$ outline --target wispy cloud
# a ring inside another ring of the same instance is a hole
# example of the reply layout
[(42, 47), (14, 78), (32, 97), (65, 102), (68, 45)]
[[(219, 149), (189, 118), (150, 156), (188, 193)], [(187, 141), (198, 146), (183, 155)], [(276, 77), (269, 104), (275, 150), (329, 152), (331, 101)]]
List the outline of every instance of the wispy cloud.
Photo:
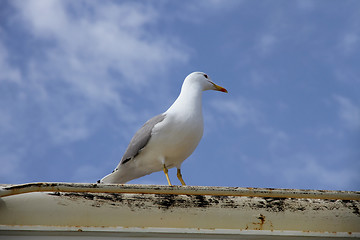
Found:
[(355, 84), (359, 84), (360, 82), (359, 74), (360, 72), (359, 70), (345, 65), (341, 65), (343, 66), (334, 66), (334, 74), (337, 80), (343, 83), (349, 84), (350, 85)]
[(225, 0), (227, 1), (219, 0), (199, 0), (201, 1), (196, 1), (197, 6), (196, 4), (193, 9), (197, 9), (197, 11), (204, 9), (216, 11), (226, 10), (233, 9), (233, 8), (238, 6), (244, 2), (245, 1), (239, 0)]
[[(0, 40), (0, 73), (1, 71), (0, 78), (0, 85), (2, 81), (6, 81), (14, 83), (19, 84), (19, 83), (21, 79), (21, 75), (20, 70), (14, 67), (9, 64), (9, 53), (3, 43)], [(1, 37), (1, 32), (0, 34)]]
[(277, 37), (272, 33), (267, 33), (259, 37), (259, 38), (256, 44), (256, 47), (261, 55), (265, 55), (269, 54), (273, 50), (276, 45), (278, 41)]
[[(24, 1), (10, 1), (11, 12), (0, 25), (0, 37), (6, 32), (6, 38), (0, 38), (0, 139), (5, 139), (0, 157), (3, 170), (10, 174), (0, 173), (9, 181), (15, 182), (28, 173), (21, 167), (25, 156), (32, 154), (37, 156), (30, 161), (37, 161), (49, 148), (89, 139), (95, 133), (110, 123), (119, 128), (120, 135), (129, 130), (122, 125), (129, 126), (144, 114), (143, 110), (135, 111), (131, 105), (135, 97), (147, 99), (148, 95), (137, 89), (146, 89), (155, 84), (171, 84), (162, 79), (174, 65), (188, 62), (187, 48), (174, 37), (153, 30), (162, 20), (162, 16), (153, 5), (139, 2), (95, 1), (30, 0)], [(14, 154), (21, 145), (23, 154)], [(82, 176), (87, 174), (78, 173)]]
[(352, 130), (360, 130), (360, 106), (357, 106), (353, 101), (346, 97), (338, 95), (337, 94), (334, 98), (338, 105), (338, 113), (339, 117), (342, 121), (346, 127)]
[(353, 32), (352, 33), (348, 33), (344, 35), (340, 42), (340, 46), (343, 50), (345, 54), (352, 54), (355, 50), (356, 52), (356, 48), (358, 48), (360, 44), (360, 39), (359, 35)]
[(315, 1), (311, 0), (298, 0), (296, 1), (297, 7), (301, 10), (306, 11), (310, 11), (314, 10), (315, 6)]
[[(350, 167), (339, 162), (352, 161), (353, 156), (349, 156), (348, 150), (340, 147), (336, 150), (337, 154), (329, 153), (328, 144), (333, 144), (324, 140), (330, 136), (335, 142), (340, 139), (338, 130), (334, 130), (333, 126), (328, 129), (318, 130), (314, 128), (311, 132), (301, 132), (290, 130), (296, 126), (289, 128), (285, 126), (284, 128), (272, 122), (272, 116), (266, 115), (266, 112), (262, 111), (264, 103), (255, 102), (248, 99), (238, 98), (230, 100), (225, 100), (219, 99), (211, 102), (211, 106), (216, 109), (220, 117), (214, 119), (213, 122), (218, 124), (224, 122), (231, 124), (233, 131), (233, 135), (225, 139), (234, 147), (239, 146), (239, 150), (233, 150), (227, 158), (236, 160), (237, 165), (239, 160), (249, 168), (263, 176), (270, 176), (278, 181), (278, 187), (286, 187), (307, 188), (310, 186), (317, 186), (317, 188), (330, 189), (348, 189), (358, 185), (356, 166)], [(359, 129), (360, 120), (359, 109), (350, 99), (340, 96), (333, 97), (338, 105), (339, 117), (347, 128), (354, 129)], [(251, 133), (260, 137), (257, 141), (249, 143), (248, 149), (244, 149), (244, 142), (241, 138), (249, 138), (245, 141), (252, 141), (247, 132), (250, 127)], [(311, 142), (318, 144), (318, 149), (314, 149), (311, 145)], [(263, 154), (259, 154), (254, 149), (258, 149)], [(339, 166), (334, 168), (333, 164), (339, 163)], [(303, 146), (296, 146), (301, 143)], [(317, 140), (312, 140), (317, 136)], [(317, 156), (321, 153), (321, 157)], [(265, 184), (263, 186), (270, 187)]]
[[(197, 185), (207, 171), (217, 173), (221, 167), (229, 173), (213, 180), (213, 184), (240, 184), (247, 180), (249, 185), (266, 182), (267, 186), (359, 189), (355, 184), (359, 158), (358, 143), (360, 104), (356, 89), (360, 80), (357, 65), (360, 45), (358, 4), (338, 4), (318, 5), (316, 1), (296, 1), (290, 4), (270, 3), (257, 4), (250, 1), (225, 0), (197, 1), (186, 4), (170, 1), (128, 1), (14, 0), (5, 2), (0, 15), (0, 161), (4, 168), (0, 170), (1, 182), (49, 180), (74, 181), (94, 181), (111, 171), (125, 149), (131, 136), (144, 120), (167, 107), (178, 92), (184, 75), (195, 68), (202, 68), (209, 73), (232, 82), (223, 83), (230, 91), (229, 95), (204, 94), (205, 135), (202, 143), (192, 157), (198, 160), (184, 165), (193, 170), (192, 182)], [(162, 172), (133, 182), (144, 183), (165, 183)], [(243, 170), (251, 174), (238, 174)]]
[[(71, 1), (24, 1), (14, 1), (17, 11), (14, 24), (24, 25), (37, 44), (35, 49), (39, 54), (28, 57), (27, 64), (21, 71), (26, 73), (21, 77), (19, 69), (13, 68), (6, 62), (6, 48), (0, 45), (1, 56), (0, 60), (2, 72), (7, 74), (3, 78), (21, 83), (21, 87), (16, 90), (25, 93), (26, 98), (45, 109), (43, 119), (50, 119), (44, 126), (48, 126), (50, 136), (57, 142), (81, 139), (89, 135), (93, 115), (105, 106), (116, 112), (121, 121), (130, 121), (138, 116), (130, 109), (124, 101), (124, 96), (130, 91), (136, 92), (138, 87), (149, 85), (148, 80), (165, 72), (174, 63), (187, 61), (187, 53), (177, 42), (170, 38), (157, 34), (148, 34), (148, 27), (158, 23), (159, 15), (151, 5), (134, 3)], [(80, 109), (74, 107), (78, 105)]]
[[(40, 39), (54, 41), (56, 45), (45, 49), (53, 70), (64, 75), (64, 79), (74, 84), (78, 84), (80, 88), (84, 87), (83, 76), (89, 77), (85, 83), (90, 86), (94, 85), (94, 89), (101, 87), (99, 91), (103, 90), (102, 85), (115, 84), (108, 80), (104, 79), (93, 80), (102, 76), (109, 77), (111, 71), (118, 72), (124, 76), (123, 81), (135, 88), (134, 83), (145, 84), (149, 74), (153, 74), (159, 71), (164, 71), (169, 64), (175, 61), (185, 61), (187, 57), (186, 53), (179, 49), (176, 43), (164, 36), (153, 34), (148, 34), (147, 29), (150, 25), (156, 24), (159, 19), (157, 13), (151, 6), (127, 3), (117, 4), (113, 2), (99, 3), (82, 1), (78, 2), (49, 0), (51, 1), (37, 1), (17, 2), (22, 22), (28, 26), (32, 34)], [(77, 13), (76, 18), (71, 12), (73, 11)], [(39, 11), (46, 13), (39, 15)], [(138, 74), (140, 67), (142, 74)]]
[[(250, 161), (256, 173), (275, 179), (278, 185), (283, 188), (307, 188), (314, 186), (319, 189), (332, 189), (336, 190), (356, 188), (360, 184), (358, 176), (358, 166), (348, 167), (340, 163), (335, 167), (323, 161), (324, 156), (320, 158), (310, 153), (295, 152), (282, 156), (273, 157), (269, 156), (265, 161)], [(332, 161), (332, 157), (327, 155), (326, 159), (330, 162)], [(267, 186), (266, 183), (263, 185)]]
[(5, 183), (9, 182), (9, 180), (13, 183), (18, 183), (22, 181), (26, 176), (26, 175), (23, 170), (21, 164), (22, 155), (19, 150), (16, 154), (14, 151), (11, 152), (7, 150), (2, 147), (0, 150), (0, 160), (1, 164), (0, 173), (0, 181), (1, 183)]
[(211, 101), (211, 105), (217, 112), (221, 114), (221, 119), (227, 119), (227, 122), (231, 122), (234, 126), (241, 127), (247, 124), (259, 124), (262, 118), (262, 115), (256, 103), (247, 99), (240, 97), (231, 100), (225, 99), (219, 99)]
[[(239, 0), (199, 0), (197, 1), (188, 1), (188, 4), (179, 3), (177, 2), (172, 2), (176, 5), (169, 12), (169, 8), (164, 14), (171, 14), (171, 19), (179, 19), (182, 21), (196, 23), (196, 24), (203, 23), (207, 20), (207, 17), (213, 17), (213, 15), (219, 14), (219, 15), (232, 10), (240, 6), (245, 1)], [(174, 9), (176, 11), (171, 11)]]
[(298, 154), (288, 158), (288, 161), (293, 163), (293, 164), (285, 166), (281, 173), (285, 178), (289, 184), (293, 184), (300, 179), (304, 179), (304, 183), (309, 184), (308, 182), (316, 182), (318, 186), (323, 186), (326, 188), (330, 187), (339, 189), (343, 189), (354, 184), (355, 186), (358, 179), (358, 175), (356, 169), (352, 168), (347, 168), (343, 166), (339, 166), (336, 168), (326, 166), (324, 163), (315, 157), (308, 154)]
[(258, 131), (262, 133), (266, 136), (267, 136), (267, 149), (269, 152), (271, 156), (276, 156), (284, 150), (288, 148), (288, 146), (290, 138), (289, 134), (281, 130), (273, 128), (274, 127), (265, 126), (259, 128)]

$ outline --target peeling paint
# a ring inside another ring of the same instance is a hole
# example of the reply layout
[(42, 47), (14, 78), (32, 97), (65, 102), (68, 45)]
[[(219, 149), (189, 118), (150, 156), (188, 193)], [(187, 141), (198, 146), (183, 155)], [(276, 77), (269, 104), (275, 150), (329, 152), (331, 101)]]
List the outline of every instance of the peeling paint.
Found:
[(100, 207), (103, 205), (110, 205), (115, 207), (122, 206), (126, 206), (132, 209), (147, 209), (156, 208), (164, 210), (170, 210), (173, 208), (183, 208), (190, 209), (192, 208), (203, 209), (215, 207), (219, 208), (242, 209), (262, 210), (275, 213), (286, 212), (326, 211), (339, 209), (345, 207), (352, 210), (352, 213), (360, 217), (359, 213), (360, 201), (345, 200), (347, 201), (340, 200), (336, 201), (332, 200), (308, 199), (278, 198), (242, 197), (220, 196), (186, 195), (158, 194), (121, 194), (113, 193), (109, 194), (105, 193), (62, 193), (56, 192), (47, 194), (56, 197), (68, 198), (75, 201), (90, 201), (94, 207)]
[[(71, 227), (76, 231), (91, 228), (107, 229), (112, 228), (131, 229), (135, 228), (140, 229), (159, 228), (178, 229), (194, 229), (200, 231), (218, 231), (222, 229), (226, 231), (269, 231), (274, 232), (297, 231), (301, 234), (328, 234), (336, 236), (360, 236), (360, 202), (357, 198), (357, 193), (341, 192), (341, 198), (336, 198), (335, 192), (322, 191), (320, 196), (331, 196), (332, 198), (315, 198), (315, 191), (304, 192), (299, 190), (303, 195), (299, 198), (294, 195), (295, 189), (290, 193), (286, 190), (282, 193), (280, 189), (242, 189), (238, 192), (238, 188), (213, 188), (197, 187), (137, 186), (116, 186), (103, 186), (99, 187), (95, 184), (79, 184), (74, 186), (50, 183), (31, 186), (51, 186), (52, 191), (18, 194), (23, 188), (18, 187), (5, 189), (5, 191), (17, 191), (15, 195), (7, 192), (0, 199), (0, 226), (26, 228), (31, 229), (35, 227)], [(239, 194), (248, 191), (253, 191), (255, 196), (249, 196)], [(232, 195), (222, 193), (230, 190), (236, 194)], [(106, 192), (97, 192), (104, 189)]]
[(360, 201), (360, 192), (350, 191), (336, 191), (289, 189), (257, 188), (224, 187), (212, 187), (190, 186), (168, 186), (146, 185), (116, 184), (101, 184), (69, 183), (26, 183), (28, 184), (12, 185), (0, 184), (0, 197), (4, 197), (14, 195), (32, 192), (80, 192), (103, 193), (122, 193), (153, 194), (196, 195), (231, 196), (263, 197), (276, 198), (301, 198), (305, 199), (309, 198), (313, 199), (346, 200), (355, 200)]

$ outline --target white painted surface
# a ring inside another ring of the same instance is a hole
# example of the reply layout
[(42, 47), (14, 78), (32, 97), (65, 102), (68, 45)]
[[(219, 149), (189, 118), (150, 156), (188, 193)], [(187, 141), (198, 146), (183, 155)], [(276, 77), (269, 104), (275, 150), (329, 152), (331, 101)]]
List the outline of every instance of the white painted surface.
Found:
[[(4, 239), (18, 238), (35, 239), (81, 239), (85, 237), (96, 236), (100, 239), (120, 238), (124, 239), (162, 238), (231, 239), (280, 239), (311, 239), (336, 237), (343, 238), (360, 238), (359, 192), (339, 192), (339, 199), (336, 199), (336, 192), (318, 191), (318, 199), (315, 191), (270, 189), (215, 188), (211, 187), (181, 187), (129, 185), (118, 185), (98, 186), (94, 184), (72, 184), (52, 183), (51, 186), (62, 192), (31, 192), (28, 188), (35, 189), (45, 185), (43, 190), (48, 191), (49, 184), (25, 185), (1, 190), (9, 195), (0, 199), (0, 236)], [(321, 199), (325, 196), (332, 196), (334, 199)], [(105, 193), (107, 189), (112, 189), (110, 193)], [(197, 189), (203, 194), (196, 194)], [(271, 197), (272, 192), (278, 194)], [(247, 194), (252, 192), (255, 196)]]

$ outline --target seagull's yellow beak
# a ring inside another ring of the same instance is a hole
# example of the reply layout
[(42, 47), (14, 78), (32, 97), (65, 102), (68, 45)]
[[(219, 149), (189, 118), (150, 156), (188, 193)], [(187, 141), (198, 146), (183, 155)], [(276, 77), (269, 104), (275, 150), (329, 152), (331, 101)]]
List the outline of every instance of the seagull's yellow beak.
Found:
[(228, 91), (224, 88), (214, 83), (212, 83), (215, 89), (214, 90), (223, 92), (228, 93)]

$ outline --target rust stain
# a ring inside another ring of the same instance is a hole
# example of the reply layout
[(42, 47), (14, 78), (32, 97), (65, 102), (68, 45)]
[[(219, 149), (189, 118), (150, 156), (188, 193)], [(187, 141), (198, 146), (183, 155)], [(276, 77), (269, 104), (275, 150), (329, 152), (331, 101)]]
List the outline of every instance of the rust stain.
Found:
[[(254, 228), (252, 229), (257, 230), (267, 230), (274, 231), (274, 227), (272, 223), (273, 222), (269, 220), (264, 216), (266, 215), (260, 214), (260, 216), (256, 218), (260, 221), (256, 222), (253, 222)], [(248, 225), (247, 224), (245, 230), (249, 229)]]
[(254, 222), (253, 225), (257, 226), (257, 225), (259, 226), (254, 229), (257, 230), (263, 230), (265, 222), (266, 219), (264, 215), (260, 214), (260, 216), (256, 218), (260, 220), (259, 222)]
[(265, 216), (261, 214), (260, 215), (258, 218), (260, 221), (259, 225), (260, 229), (261, 230), (262, 230), (265, 222)]

